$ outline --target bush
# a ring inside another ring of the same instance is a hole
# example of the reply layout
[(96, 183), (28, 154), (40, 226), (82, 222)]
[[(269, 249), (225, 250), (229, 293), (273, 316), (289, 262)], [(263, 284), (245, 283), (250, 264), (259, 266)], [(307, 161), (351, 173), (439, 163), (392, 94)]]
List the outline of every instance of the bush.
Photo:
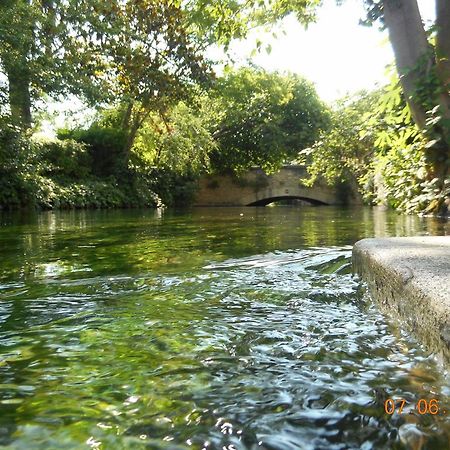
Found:
[(87, 150), (85, 144), (79, 143), (74, 140), (55, 140), (42, 142), (40, 146), (40, 151), (43, 164), (44, 162), (43, 174), (60, 179), (67, 179), (78, 180), (85, 179), (91, 174), (92, 159)]
[(12, 125), (5, 119), (0, 119), (0, 209), (11, 209), (29, 206), (47, 209), (58, 208), (107, 208), (143, 206), (152, 207), (161, 206), (161, 201), (149, 186), (152, 184), (135, 173), (123, 172), (119, 185), (117, 177), (112, 176), (100, 178), (91, 174), (92, 160), (86, 145), (73, 140), (35, 141), (31, 137)]
[(163, 202), (159, 195), (153, 187), (153, 183), (147, 179), (147, 178), (144, 174), (137, 172), (128, 172), (128, 181), (121, 183), (127, 199), (127, 207), (157, 207), (166, 206), (167, 204)]
[(151, 174), (151, 185), (153, 190), (157, 193), (164, 205), (180, 207), (187, 206), (193, 202), (197, 189), (197, 185), (198, 175), (190, 174), (181, 175), (176, 173), (165, 170), (154, 170)]
[(58, 130), (58, 138), (63, 140), (72, 139), (87, 146), (87, 151), (91, 158), (92, 175), (104, 177), (121, 174), (127, 167), (127, 162), (126, 155), (124, 151), (127, 137), (125, 131), (118, 129), (101, 127), (97, 125), (93, 125), (88, 129)]
[(379, 202), (385, 202), (393, 208), (410, 213), (423, 213), (440, 212), (445, 214), (445, 203), (450, 196), (450, 176), (443, 181), (436, 178), (430, 179), (427, 174), (426, 166), (427, 166), (425, 153), (423, 149), (424, 143), (419, 136), (414, 143), (400, 148), (393, 147), (387, 154), (379, 158), (375, 166), (375, 170), (382, 175), (382, 198), (378, 198)]
[(147, 190), (145, 196), (133, 186), (119, 186), (114, 178), (106, 179), (95, 179), (85, 180), (81, 183), (60, 183), (48, 177), (38, 175), (31, 178), (26, 179), (28, 197), (33, 199), (33, 204), (39, 208), (48, 209), (53, 209), (108, 208), (145, 207), (156, 207), (161, 205), (159, 198), (153, 191)]
[[(0, 209), (10, 209), (24, 206), (32, 202), (32, 197), (31, 190), (33, 183), (33, 178), (37, 171), (37, 147), (29, 138), (29, 136), (23, 134), (20, 129), (10, 124), (3, 116), (0, 120)], [(28, 174), (28, 178), (24, 176)]]

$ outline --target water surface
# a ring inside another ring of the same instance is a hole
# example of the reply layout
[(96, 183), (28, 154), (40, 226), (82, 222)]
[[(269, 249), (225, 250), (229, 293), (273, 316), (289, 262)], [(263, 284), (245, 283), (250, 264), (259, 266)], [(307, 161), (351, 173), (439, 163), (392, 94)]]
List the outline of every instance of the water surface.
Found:
[[(163, 211), (123, 211), (20, 213), (0, 215), (0, 444), (6, 448), (23, 449), (255, 449), (278, 450), (303, 449), (448, 449), (450, 432), (448, 416), (449, 379), (430, 354), (378, 311), (360, 282), (350, 274), (351, 245), (362, 237), (450, 234), (449, 222), (376, 210), (299, 207), (198, 209), (187, 212)], [(440, 414), (419, 414), (415, 405), (421, 399), (439, 399)], [(407, 400), (402, 414), (386, 415), (383, 404), (387, 397)]]

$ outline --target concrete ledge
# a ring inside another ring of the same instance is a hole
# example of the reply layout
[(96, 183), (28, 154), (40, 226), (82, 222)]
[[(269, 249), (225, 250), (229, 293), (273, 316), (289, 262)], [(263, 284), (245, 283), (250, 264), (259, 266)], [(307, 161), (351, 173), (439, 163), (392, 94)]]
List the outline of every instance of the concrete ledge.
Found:
[(367, 283), (371, 294), (382, 310), (390, 316), (401, 321), (405, 328), (414, 335), (445, 364), (450, 364), (450, 236), (436, 237), (390, 238), (376, 239), (364, 239), (356, 243), (353, 249), (353, 268)]

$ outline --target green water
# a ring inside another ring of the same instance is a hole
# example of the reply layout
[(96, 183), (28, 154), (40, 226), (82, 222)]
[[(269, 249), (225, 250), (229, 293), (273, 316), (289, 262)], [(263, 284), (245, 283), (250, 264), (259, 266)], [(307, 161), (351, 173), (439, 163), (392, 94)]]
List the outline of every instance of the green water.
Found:
[[(0, 447), (18, 449), (269, 449), (449, 449), (449, 417), (441, 411), (449, 406), (449, 378), (420, 345), (383, 317), (350, 271), (351, 244), (365, 236), (450, 234), (450, 223), (368, 209), (342, 210), (329, 207), (199, 209), (188, 212), (154, 211), (52, 212), (29, 215), (17, 213), (0, 215)], [(421, 399), (439, 399), (440, 413), (419, 415), (414, 405)], [(403, 414), (386, 415), (382, 404), (387, 397), (406, 399)]]

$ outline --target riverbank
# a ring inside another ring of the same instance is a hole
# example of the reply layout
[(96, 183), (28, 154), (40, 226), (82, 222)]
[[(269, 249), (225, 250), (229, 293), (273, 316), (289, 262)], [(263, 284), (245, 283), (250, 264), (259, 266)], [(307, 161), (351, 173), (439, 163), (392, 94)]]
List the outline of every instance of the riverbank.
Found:
[(353, 268), (367, 283), (372, 296), (379, 304), (382, 310), (391, 317), (400, 320), (406, 329), (414, 335), (443, 362), (449, 364), (450, 358), (450, 236), (437, 236), (433, 237), (418, 237), (371, 239), (364, 239), (356, 243), (353, 250)]

